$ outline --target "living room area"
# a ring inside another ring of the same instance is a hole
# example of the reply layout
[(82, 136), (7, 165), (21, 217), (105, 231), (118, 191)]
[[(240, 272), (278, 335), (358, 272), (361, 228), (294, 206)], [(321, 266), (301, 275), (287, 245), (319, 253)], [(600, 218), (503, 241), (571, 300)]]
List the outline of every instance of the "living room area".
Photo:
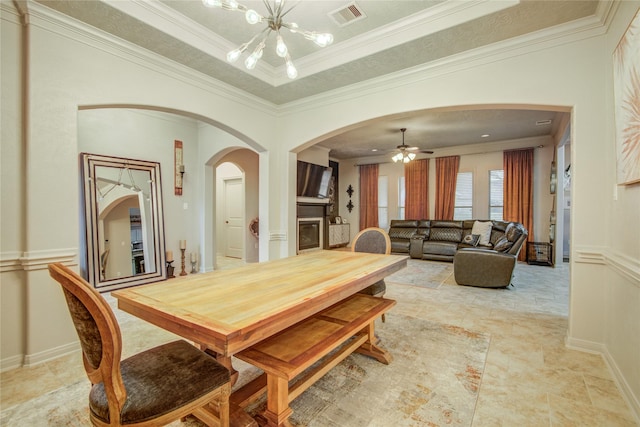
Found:
[[(225, 244), (241, 242), (242, 266), (297, 258), (298, 208), (295, 194), (297, 161), (337, 167), (336, 210), (329, 217), (349, 232), (339, 248), (346, 251), (361, 226), (359, 171), (364, 159), (333, 156), (324, 141), (391, 118), (389, 151), (401, 143), (400, 128), (406, 127), (409, 140), (418, 127), (401, 122), (407, 115), (489, 109), (555, 111), (567, 115), (567, 125), (557, 137), (530, 138), (508, 146), (468, 149), (433, 145), (429, 172), (428, 213), (419, 219), (436, 218), (435, 157), (460, 155), (459, 174), (470, 183), (467, 202), (456, 206), (480, 221), (492, 218), (491, 188), (503, 166), (503, 151), (528, 148), (534, 152), (532, 242), (553, 246), (552, 266), (517, 262), (511, 287), (495, 289), (456, 285), (452, 263), (408, 258), (406, 269), (387, 278), (387, 297), (398, 302), (375, 327), (383, 346), (392, 350), (394, 363), (380, 367), (354, 354), (293, 403), (293, 420), (311, 425), (418, 425), (434, 420), (456, 425), (637, 425), (640, 412), (640, 376), (636, 366), (640, 356), (638, 297), (640, 278), (638, 218), (640, 186), (618, 179), (613, 53), (638, 11), (637, 1), (591, 2), (500, 2), (506, 9), (469, 22), (503, 30), (492, 18), (517, 15), (521, 9), (580, 8), (584, 14), (565, 25), (523, 29), (523, 34), (434, 59), (417, 41), (395, 61), (373, 60), (375, 75), (348, 72), (348, 64), (338, 65), (344, 86), (333, 84), (329, 69), (289, 82), (276, 66), (273, 80), (260, 80), (265, 70), (259, 66), (254, 75), (206, 55), (204, 48), (177, 49), (175, 58), (163, 56), (164, 49), (186, 47), (186, 41), (164, 44), (156, 37), (139, 37), (140, 44), (158, 40), (156, 52), (97, 27), (114, 18), (112, 29), (134, 39), (139, 22), (117, 7), (170, 9), (191, 3), (196, 17), (203, 6), (198, 2), (1, 2), (2, 28), (2, 249), (0, 260), (2, 331), (2, 424), (87, 425), (87, 388), (78, 342), (62, 293), (47, 272), (47, 265), (57, 262), (79, 271), (89, 255), (98, 276), (105, 251), (88, 254), (85, 245), (82, 154), (93, 153), (119, 158), (121, 175), (128, 181), (127, 161), (142, 160), (158, 164), (161, 180), (131, 178), (130, 193), (144, 184), (161, 189), (164, 210), (152, 258), (135, 257), (136, 272), (152, 264), (163, 279), (172, 258), (176, 276), (184, 269), (187, 277), (157, 282), (162, 286), (226, 270), (237, 258), (227, 258)], [(376, 204), (380, 226), (388, 230), (392, 220), (407, 218), (401, 201), (403, 170), (386, 151), (377, 161), (386, 204)], [(175, 337), (117, 308), (116, 298), (102, 289), (123, 328), (125, 356)], [(226, 228), (224, 206), (244, 206), (241, 221)], [(173, 35), (142, 25), (173, 42), (175, 34), (193, 34), (168, 19)], [(180, 62), (203, 54), (197, 69)], [(249, 378), (257, 373), (239, 361), (236, 366)], [(569, 189), (562, 186), (561, 176), (571, 173)], [(159, 199), (135, 194), (141, 204)], [(535, 16), (561, 19), (566, 15), (541, 13)], [(468, 2), (483, 7), (498, 5), (494, 2)], [(476, 36), (458, 38), (471, 46)], [(555, 165), (556, 193), (550, 192)], [(240, 240), (226, 236), (241, 230)], [(314, 84), (320, 76), (327, 85)]]

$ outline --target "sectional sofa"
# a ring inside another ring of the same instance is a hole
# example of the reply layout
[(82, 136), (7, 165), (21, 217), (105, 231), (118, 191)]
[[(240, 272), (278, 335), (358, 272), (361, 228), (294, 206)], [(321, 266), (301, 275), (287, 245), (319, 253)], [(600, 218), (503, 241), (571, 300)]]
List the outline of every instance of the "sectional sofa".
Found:
[(488, 287), (507, 287), (511, 282), (518, 255), (528, 235), (526, 228), (518, 222), (512, 222), (485, 220), (467, 220), (459, 221), (437, 220), (391, 220), (389, 234), (393, 253), (409, 254), (411, 258), (428, 260), (449, 261), (454, 263), (454, 276), (458, 284)]

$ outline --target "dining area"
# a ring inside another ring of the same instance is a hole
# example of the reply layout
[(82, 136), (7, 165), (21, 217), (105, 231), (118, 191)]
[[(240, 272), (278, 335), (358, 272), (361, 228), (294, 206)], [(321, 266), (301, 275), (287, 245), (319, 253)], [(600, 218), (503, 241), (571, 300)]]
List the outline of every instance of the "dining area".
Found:
[[(146, 396), (139, 404), (152, 399), (144, 386), (144, 375), (151, 375), (152, 385), (148, 390), (156, 390), (170, 378), (183, 375), (186, 386), (172, 385), (158, 400), (179, 402), (179, 398), (167, 399), (167, 393), (181, 397), (203, 378), (211, 378), (211, 384), (200, 386), (207, 392), (176, 408), (164, 402), (158, 418), (161, 424), (185, 417), (185, 410), (207, 425), (255, 426), (288, 426), (291, 413), (290, 402), (346, 357), (357, 351), (385, 364), (391, 363), (393, 349), (385, 349), (377, 342), (374, 322), (395, 305), (395, 301), (358, 293), (406, 266), (407, 257), (343, 251), (320, 250), (296, 256), (193, 275), (117, 290), (111, 293), (120, 310), (181, 337), (176, 343), (187, 343), (190, 349), (183, 348), (184, 344), (171, 344), (179, 347), (177, 357), (167, 349), (146, 351), (169, 352), (156, 358), (137, 357), (141, 360), (165, 360), (156, 367), (144, 365), (142, 380), (123, 379), (137, 369), (124, 369), (130, 358), (120, 361), (118, 352), (102, 355), (113, 364), (107, 375), (123, 376), (113, 389), (99, 385), (107, 376), (94, 373), (103, 363), (97, 359), (87, 365), (85, 345), (92, 347), (80, 332), (88, 330), (77, 317), (78, 305), (69, 301), (91, 300), (93, 305), (99, 305), (100, 295), (80, 277), (62, 265), (50, 265), (50, 273), (69, 293), (85, 291), (89, 296), (66, 297), (82, 344), (87, 374), (93, 385), (90, 400), (91, 421), (95, 425), (115, 425), (109, 421), (119, 417), (121, 412), (112, 408), (126, 408), (125, 402), (137, 392)], [(238, 380), (238, 372), (232, 364), (238, 359), (257, 367), (265, 373), (240, 387), (232, 388)], [(206, 375), (172, 365), (166, 366), (166, 360), (185, 360), (200, 367)], [(251, 415), (244, 408), (266, 395), (266, 411)], [(102, 391), (108, 410), (96, 403), (96, 387)], [(117, 330), (115, 317), (107, 311), (106, 322), (92, 322), (100, 328), (102, 323), (109, 323)], [(148, 413), (140, 425), (158, 425)], [(108, 342), (117, 342), (102, 330), (98, 335)], [(295, 387), (288, 385), (293, 378), (301, 379)], [(78, 318), (87, 319), (88, 306)], [(126, 388), (127, 381), (134, 381), (135, 387)], [(115, 404), (109, 400), (110, 395), (118, 397)], [(188, 355), (193, 349), (199, 354)]]

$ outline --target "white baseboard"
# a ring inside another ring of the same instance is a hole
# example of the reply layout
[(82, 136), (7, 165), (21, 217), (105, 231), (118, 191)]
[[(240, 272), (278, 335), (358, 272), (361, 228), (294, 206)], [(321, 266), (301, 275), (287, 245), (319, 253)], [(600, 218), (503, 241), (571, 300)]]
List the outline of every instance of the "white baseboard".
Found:
[(75, 352), (80, 352), (81, 349), (79, 341), (67, 344), (44, 351), (43, 352), (26, 355), (24, 357), (24, 366), (31, 366), (46, 362)]
[(20, 354), (22, 355), (13, 356), (0, 360), (0, 372), (3, 372), (18, 368), (22, 366), (23, 358), (24, 360), (24, 355)]
[(640, 402), (637, 396), (634, 395), (633, 391), (626, 381), (612, 356), (609, 352), (607, 347), (603, 344), (590, 341), (573, 338), (566, 336), (565, 343), (568, 348), (601, 355), (611, 373), (615, 383), (626, 402), (630, 408), (635, 422), (640, 426)]

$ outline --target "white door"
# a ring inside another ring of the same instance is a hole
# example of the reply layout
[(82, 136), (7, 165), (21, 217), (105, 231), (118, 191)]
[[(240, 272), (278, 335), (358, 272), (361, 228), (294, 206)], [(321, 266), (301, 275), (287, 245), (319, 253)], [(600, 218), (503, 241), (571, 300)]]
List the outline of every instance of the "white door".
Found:
[(224, 209), (225, 215), (224, 219), (225, 239), (225, 256), (243, 259), (244, 250), (244, 186), (241, 178), (224, 179)]

